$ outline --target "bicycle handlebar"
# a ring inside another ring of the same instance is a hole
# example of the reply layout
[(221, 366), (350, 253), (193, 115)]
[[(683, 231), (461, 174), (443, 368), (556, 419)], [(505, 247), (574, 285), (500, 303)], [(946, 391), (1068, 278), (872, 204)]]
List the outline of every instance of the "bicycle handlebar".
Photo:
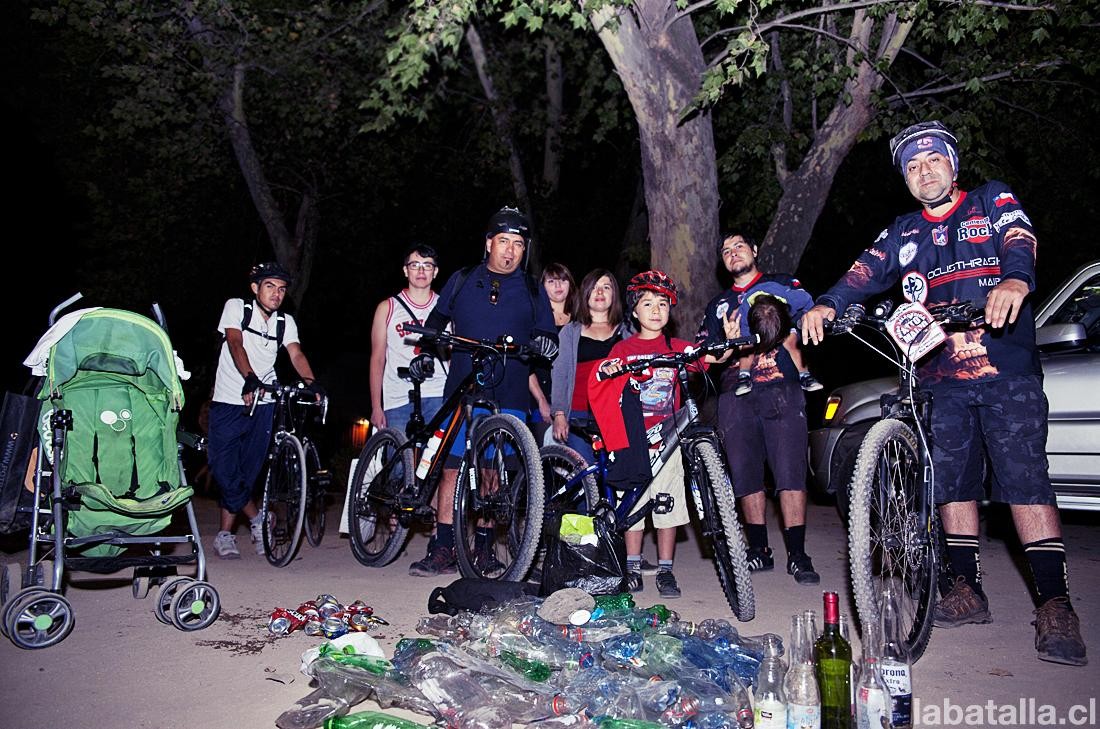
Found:
[(437, 330), (414, 324), (405, 324), (404, 329), (408, 332), (419, 334), (424, 338), (445, 346), (450, 346), (460, 351), (473, 352), (491, 352), (495, 354), (515, 356), (529, 358), (533, 357), (545, 359), (544, 355), (526, 345), (517, 344), (514, 337), (510, 335), (501, 335), (496, 341), (466, 337), (455, 334), (442, 330)]
[[(894, 310), (894, 302), (885, 299), (868, 312), (862, 304), (852, 304), (836, 319), (823, 321), (825, 333), (829, 335), (848, 333), (857, 326), (861, 325), (880, 330), (884, 328)], [(933, 319), (942, 326), (963, 326), (970, 328), (980, 326), (984, 321), (984, 306), (971, 301), (965, 301), (930, 306), (928, 310)]]
[(269, 384), (263, 383), (253, 391), (253, 397), (248, 413), (251, 418), (259, 402), (259, 394), (266, 393), (271, 395), (277, 400), (281, 396), (285, 398), (293, 398), (296, 403), (303, 406), (321, 407), (321, 421), (322, 425), (326, 423), (329, 400), (327, 394), (319, 400), (306, 397), (308, 395), (315, 395), (306, 384), (300, 381), (290, 385), (284, 385), (276, 381)]
[(615, 373), (608, 374), (601, 371), (597, 371), (597, 378), (601, 380), (608, 379), (629, 374), (635, 374), (651, 367), (678, 367), (688, 365), (708, 355), (719, 355), (730, 349), (756, 345), (759, 341), (759, 335), (755, 334), (745, 336), (711, 344), (705, 344), (680, 352), (670, 352), (645, 356), (631, 361), (623, 365), (622, 369)]

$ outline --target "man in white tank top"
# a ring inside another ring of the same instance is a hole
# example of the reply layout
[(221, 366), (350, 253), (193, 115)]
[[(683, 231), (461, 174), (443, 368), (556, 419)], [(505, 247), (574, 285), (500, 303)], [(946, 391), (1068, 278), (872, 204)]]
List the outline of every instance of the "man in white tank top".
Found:
[[(439, 296), (430, 288), (438, 272), (438, 255), (433, 247), (422, 244), (413, 244), (406, 253), (403, 268), (408, 284), (407, 288), (381, 302), (375, 310), (371, 332), (370, 389), (372, 408), (370, 421), (376, 428), (391, 427), (403, 433), (413, 411), (409, 395), (411, 384), (397, 376), (398, 367), (407, 367), (417, 352), (414, 345), (406, 343), (405, 324), (423, 324), (436, 305)], [(441, 372), (421, 384), (421, 398), (423, 418), (427, 421), (441, 408), (446, 375)]]

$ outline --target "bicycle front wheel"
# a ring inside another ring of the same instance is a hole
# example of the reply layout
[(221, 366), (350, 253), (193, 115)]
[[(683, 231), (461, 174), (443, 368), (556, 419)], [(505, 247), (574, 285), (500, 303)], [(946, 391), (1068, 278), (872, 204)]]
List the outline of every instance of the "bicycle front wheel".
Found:
[(601, 496), (593, 474), (587, 474), (582, 478), (578, 477), (589, 465), (579, 453), (570, 447), (559, 444), (549, 444), (539, 450), (545, 490), (544, 517), (549, 520), (553, 514), (571, 512), (592, 515)]
[(722, 457), (710, 441), (700, 441), (692, 448), (690, 454), (689, 473), (697, 485), (704, 513), (700, 515), (704, 530), (704, 536), (710, 539), (716, 569), (722, 589), (734, 615), (743, 623), (755, 618), (755, 601), (750, 571), (748, 566), (746, 541), (738, 518), (731, 482)]
[(269, 465), (263, 493), (262, 512), (262, 538), (266, 558), (273, 566), (284, 567), (293, 559), (302, 534), (307, 488), (304, 448), (297, 437), (289, 433), (278, 435), (273, 459)]
[(404, 545), (408, 534), (408, 527), (403, 525), (400, 518), (400, 497), (403, 491), (413, 484), (414, 474), (411, 449), (401, 447), (407, 439), (397, 429), (385, 428), (376, 432), (366, 443), (360, 454), (348, 493), (348, 516), (351, 548), (354, 556), (363, 565), (375, 567), (385, 566), (395, 559)]
[(544, 483), (538, 447), (526, 425), (512, 415), (502, 413), (486, 416), (476, 421), (471, 440), (474, 448), (463, 457), (456, 485), (454, 505), (454, 519), (456, 556), (462, 576), (517, 581), (524, 579), (532, 564), (543, 527)]
[(326, 524), (327, 492), (328, 473), (322, 470), (319, 454), (316, 446), (311, 440), (304, 443), (306, 462), (307, 482), (308, 486), (305, 511), (304, 526), (305, 536), (308, 543), (313, 547), (318, 547), (324, 535)]
[(850, 489), (849, 552), (854, 597), (862, 626), (878, 625), (883, 580), (896, 578), (901, 587), (897, 590), (902, 623), (901, 630), (912, 661), (916, 661), (924, 652), (931, 632), (936, 595), (939, 530), (934, 508), (929, 524), (925, 524), (921, 514), (921, 490), (923, 486), (917, 437), (907, 423), (887, 418), (875, 424), (869, 431), (860, 448)]

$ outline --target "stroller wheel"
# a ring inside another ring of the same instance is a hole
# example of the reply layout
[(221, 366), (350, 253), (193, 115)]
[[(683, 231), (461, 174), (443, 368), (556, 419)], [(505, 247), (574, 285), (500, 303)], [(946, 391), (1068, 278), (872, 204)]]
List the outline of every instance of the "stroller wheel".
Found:
[(196, 631), (207, 627), (216, 620), (220, 612), (220, 598), (215, 588), (209, 583), (202, 581), (194, 581), (189, 584), (180, 588), (172, 600), (170, 616), (173, 625), (177, 628), (184, 631)]
[(166, 624), (173, 624), (171, 617), (171, 607), (173, 599), (178, 591), (186, 584), (193, 581), (190, 577), (176, 577), (166, 581), (159, 589), (154, 607), (154, 613), (159, 621)]
[(135, 599), (143, 599), (147, 597), (150, 589), (150, 577), (144, 575), (142, 576), (134, 576), (132, 583), (132, 594)]
[(71, 607), (66, 598), (62, 595), (35, 588), (31, 588), (18, 594), (10, 607), (4, 611), (4, 622), (10, 638), (16, 646), (26, 649), (37, 649), (51, 646), (63, 640), (73, 628), (74, 620)]

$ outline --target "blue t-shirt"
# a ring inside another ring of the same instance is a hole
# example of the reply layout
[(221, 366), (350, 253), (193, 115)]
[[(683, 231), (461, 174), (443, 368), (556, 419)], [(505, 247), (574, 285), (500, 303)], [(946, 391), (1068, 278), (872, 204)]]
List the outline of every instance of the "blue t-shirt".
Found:
[[(507, 275), (492, 273), (482, 262), (464, 277), (462, 271), (453, 274), (440, 292), (439, 301), (429, 320), (428, 326), (438, 327), (451, 320), (455, 335), (481, 339), (495, 340), (504, 335), (511, 335), (517, 344), (527, 344), (534, 336), (545, 335), (557, 340), (552, 310), (544, 287), (536, 285), (537, 297), (529, 286), (526, 273), (519, 269)], [(507, 358), (501, 372), (496, 372), (482, 392), (501, 407), (523, 411), (527, 409), (529, 399), (528, 378), (531, 370), (527, 364), (515, 358)], [(455, 351), (453, 355), (444, 392), (445, 398), (453, 393), (472, 368), (472, 356), (468, 353)]]
[[(927, 306), (966, 301), (983, 304), (990, 290), (1007, 277), (1024, 281), (1033, 292), (1035, 284), (1036, 237), (1029, 219), (1012, 191), (1002, 182), (992, 181), (970, 192), (963, 192), (955, 205), (944, 215), (936, 217), (923, 210), (899, 216), (856, 261), (844, 277), (817, 301), (842, 313), (849, 304), (862, 302), (901, 281), (902, 295), (909, 301), (918, 301)], [(1041, 372), (1035, 340), (1034, 315), (1026, 299), (1015, 323), (997, 331), (985, 326), (962, 332), (949, 332), (948, 340), (923, 360), (918, 371), (923, 385), (932, 386), (992, 379), (1008, 375), (1033, 375)]]

